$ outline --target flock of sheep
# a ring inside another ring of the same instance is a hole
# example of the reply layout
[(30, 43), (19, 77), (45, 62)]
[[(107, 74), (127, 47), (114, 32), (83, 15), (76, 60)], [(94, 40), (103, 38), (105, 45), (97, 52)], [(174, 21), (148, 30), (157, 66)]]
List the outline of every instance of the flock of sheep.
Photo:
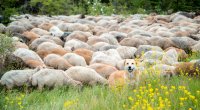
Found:
[(196, 68), (200, 68), (200, 60), (196, 60), (191, 62), (178, 62), (178, 59), (186, 59), (189, 51), (196, 52), (200, 51), (200, 16), (192, 17), (190, 13), (177, 12), (171, 15), (150, 15), (138, 14), (132, 15), (126, 18), (118, 15), (106, 16), (82, 16), (78, 15), (68, 16), (53, 16), (51, 17), (39, 15), (40, 16), (26, 15), (14, 16), (10, 19), (14, 20), (6, 27), (0, 23), (0, 33), (8, 32), (12, 33), (14, 37), (12, 37), (15, 50), (4, 62), (4, 65), (9, 62), (14, 62), (30, 69), (16, 70), (12, 70), (5, 73), (0, 80), (1, 85), (5, 85), (8, 89), (12, 89), (15, 86), (37, 86), (41, 91), (44, 86), (52, 87), (66, 85), (78, 86), (79, 87), (85, 84), (94, 85), (98, 83), (103, 85), (108, 83), (109, 76), (114, 72), (124, 69), (124, 59), (139, 59), (138, 69), (141, 71), (151, 68), (160, 70), (160, 75), (167, 75), (170, 70), (170, 75), (180, 74), (180, 70), (191, 73), (191, 74), (195, 72)]

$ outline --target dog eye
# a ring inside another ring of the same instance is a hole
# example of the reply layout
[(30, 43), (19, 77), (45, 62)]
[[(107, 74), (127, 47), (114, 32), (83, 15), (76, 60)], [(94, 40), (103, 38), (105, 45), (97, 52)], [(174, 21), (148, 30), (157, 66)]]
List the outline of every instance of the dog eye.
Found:
[(127, 63), (125, 64), (130, 64), (128, 63)]
[(132, 64), (134, 64), (133, 62)]

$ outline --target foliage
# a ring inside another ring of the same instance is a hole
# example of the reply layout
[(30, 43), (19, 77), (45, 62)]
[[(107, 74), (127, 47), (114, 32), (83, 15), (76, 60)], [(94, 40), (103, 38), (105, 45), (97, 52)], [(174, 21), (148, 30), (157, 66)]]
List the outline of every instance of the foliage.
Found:
[(1, 0), (0, 3), (1, 7), (0, 8), (0, 15), (3, 15), (4, 18), (3, 23), (9, 23), (9, 17), (14, 14), (19, 14), (26, 13), (35, 14), (56, 15), (60, 15), (83, 14), (100, 15), (123, 14), (128, 15), (126, 14), (144, 13), (148, 13), (155, 12), (161, 14), (165, 14), (178, 11), (199, 11), (200, 9), (200, 4), (199, 0)]
[(12, 39), (6, 35), (4, 34), (0, 34), (0, 54), (3, 56), (9, 52), (11, 52), (13, 50)]

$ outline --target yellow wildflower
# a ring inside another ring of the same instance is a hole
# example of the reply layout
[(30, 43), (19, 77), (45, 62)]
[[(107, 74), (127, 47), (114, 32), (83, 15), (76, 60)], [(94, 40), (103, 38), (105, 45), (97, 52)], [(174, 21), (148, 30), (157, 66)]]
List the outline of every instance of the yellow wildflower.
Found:
[(192, 110), (192, 108), (190, 108), (187, 110)]
[(133, 101), (133, 98), (130, 96), (127, 98), (131, 101)]
[(152, 107), (148, 107), (147, 110), (153, 110), (153, 108)]

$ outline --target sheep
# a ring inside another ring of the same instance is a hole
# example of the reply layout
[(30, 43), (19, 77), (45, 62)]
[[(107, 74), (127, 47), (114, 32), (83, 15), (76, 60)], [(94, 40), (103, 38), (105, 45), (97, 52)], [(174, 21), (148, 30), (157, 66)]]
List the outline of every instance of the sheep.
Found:
[(47, 31), (39, 28), (34, 28), (29, 32), (33, 32), (41, 36), (44, 35), (50, 35), (50, 32)]
[(137, 50), (135, 47), (119, 46), (116, 50), (117, 50), (122, 59), (132, 59), (136, 57), (134, 55)]
[(175, 45), (170, 39), (170, 38), (161, 37), (155, 36), (151, 37), (146, 41), (148, 41), (150, 45), (154, 46), (158, 46), (162, 48), (162, 49), (166, 49), (170, 47), (174, 47)]
[(55, 69), (67, 70), (68, 69), (73, 66), (66, 60), (62, 57), (58, 55), (54, 54), (49, 54), (45, 57), (44, 58), (44, 63), (48, 66), (53, 67)]
[(41, 92), (44, 86), (51, 87), (57, 87), (65, 85), (71, 85), (77, 87), (75, 86), (82, 87), (82, 83), (78, 81), (76, 81), (69, 77), (65, 72), (66, 71), (61, 70), (49, 69), (43, 69), (39, 71), (32, 76), (29, 80), (30, 80), (32, 85), (34, 86), (38, 86), (38, 88)]
[(148, 44), (147, 40), (146, 40), (142, 38), (136, 38), (132, 37), (130, 38), (124, 38), (124, 39), (120, 41), (120, 45), (125, 46), (136, 47), (137, 48), (141, 45), (147, 45)]
[(180, 48), (186, 51), (187, 53), (190, 49), (191, 51), (192, 46), (193, 46), (198, 43), (197, 42), (197, 41), (194, 40), (188, 37), (172, 37), (171, 39), (172, 41), (175, 45), (175, 47)]
[(33, 32), (25, 31), (23, 34), (26, 38), (30, 40), (29, 44), (30, 43), (32, 42), (36, 39), (41, 37), (37, 34)]
[(172, 47), (170, 47), (164, 50), (166, 52), (171, 49), (175, 49), (178, 54), (178, 59), (186, 59), (188, 57), (187, 53), (183, 50), (178, 48)]
[(98, 37), (103, 38), (104, 38), (108, 40), (109, 42), (109, 44), (114, 45), (119, 45), (117, 40), (114, 35), (107, 33), (105, 33), (103, 34)]
[(87, 42), (88, 38), (92, 36), (93, 35), (88, 32), (75, 31), (73, 32), (68, 36), (67, 35), (66, 41), (72, 40), (73, 39), (77, 39), (83, 42)]
[(59, 45), (64, 46), (64, 42), (60, 39), (62, 38), (57, 37), (53, 37), (50, 35), (44, 35), (40, 37), (42, 38), (49, 39), (54, 41), (55, 43)]
[(174, 66), (170, 66), (165, 64), (158, 64), (156, 65), (155, 65), (152, 67), (155, 72), (154, 74), (156, 75), (157, 74), (162, 77), (162, 76), (170, 78), (169, 77), (176, 75), (175, 71), (175, 67)]
[(138, 57), (143, 56), (141, 55), (148, 51), (152, 50), (162, 52), (163, 51), (160, 47), (156, 46), (144, 45), (140, 45), (135, 53), (135, 56)]
[(104, 85), (108, 83), (107, 80), (100, 75), (94, 70), (90, 68), (78, 66), (73, 66), (75, 67), (72, 67), (65, 71), (68, 76), (75, 80), (82, 82), (84, 84), (88, 84), (93, 86), (94, 85), (97, 83), (103, 84)]
[(81, 48), (90, 49), (91, 47), (86, 43), (76, 39), (71, 39), (73, 40), (70, 40), (66, 42), (65, 41), (64, 48), (70, 47), (72, 49), (76, 49)]
[(112, 72), (117, 71), (117, 68), (113, 66), (105, 64), (99, 63), (95, 63), (88, 66), (88, 67), (93, 69), (103, 77), (107, 79), (108, 79), (108, 78)]
[(87, 66), (85, 59), (81, 56), (74, 53), (68, 53), (62, 56), (62, 57), (68, 61), (71, 65), (76, 66)]
[(142, 59), (150, 59), (161, 60), (164, 54), (164, 52), (154, 51), (147, 51), (147, 53), (146, 51), (142, 57)]
[(107, 46), (103, 46), (98, 50), (101, 51), (106, 51), (110, 49), (115, 49), (119, 46), (115, 45), (105, 45)]
[(93, 45), (92, 46), (92, 50), (97, 51), (99, 51), (101, 47), (108, 46), (110, 46), (110, 44), (105, 42), (98, 42)]
[(75, 53), (78, 55), (82, 56), (85, 60), (87, 64), (88, 65), (89, 65), (92, 58), (93, 52), (93, 51), (87, 49), (83, 49), (79, 48), (81, 49), (77, 49), (74, 51), (72, 52)]
[(94, 53), (92, 57), (92, 59), (90, 63), (90, 64), (97, 63), (101, 63), (108, 64), (114, 66), (116, 66), (117, 62), (117, 61), (121, 60), (121, 58), (117, 51), (113, 49), (111, 49), (107, 51), (99, 51)]
[(37, 52), (40, 57), (43, 58), (49, 54), (53, 53), (56, 54), (61, 55), (61, 56), (69, 52), (67, 51), (61, 46), (54, 43), (48, 42), (44, 42), (37, 47)]
[(22, 33), (27, 30), (22, 26), (14, 25), (9, 25), (8, 27), (7, 25), (6, 32), (11, 33)]
[(0, 84), (4, 86), (4, 85), (8, 88), (6, 89), (11, 89), (16, 86), (20, 87), (21, 86), (25, 86), (23, 85), (27, 86), (31, 86), (31, 84), (29, 80), (30, 77), (38, 71), (41, 69), (37, 68), (35, 69), (19, 70), (12, 70), (5, 73), (2, 77), (0, 81)]
[(15, 48), (15, 49), (22, 48), (29, 49), (29, 47), (24, 43), (17, 41), (19, 42), (13, 42), (13, 44)]
[(28, 66), (32, 68), (41, 67), (46, 67), (46, 66), (42, 60), (38, 55), (38, 53), (37, 55), (34, 51), (27, 49), (23, 48), (19, 48), (13, 52), (14, 55), (22, 59)]
[(87, 43), (87, 44), (92, 45), (97, 44), (95, 43), (102, 42), (109, 43), (109, 42), (106, 38), (102, 38), (94, 36), (95, 37), (89, 37)]
[(44, 42), (48, 42), (55, 43), (53, 40), (49, 39), (42, 38), (38, 38), (36, 39), (29, 45), (30, 49), (35, 50), (36, 50), (38, 46)]
[(60, 30), (57, 26), (53, 26), (49, 29), (49, 33), (50, 32), (52, 36), (61, 38), (64, 34), (64, 32)]

